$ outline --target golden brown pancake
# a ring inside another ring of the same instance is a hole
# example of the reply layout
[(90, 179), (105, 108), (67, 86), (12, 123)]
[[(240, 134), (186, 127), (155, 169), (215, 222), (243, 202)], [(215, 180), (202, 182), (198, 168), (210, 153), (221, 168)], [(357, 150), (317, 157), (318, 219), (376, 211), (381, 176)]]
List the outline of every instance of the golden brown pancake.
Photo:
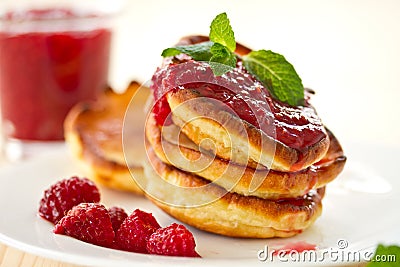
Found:
[[(145, 115), (144, 110), (144, 105), (151, 91), (145, 89), (139, 90), (140, 84), (136, 82), (132, 82), (123, 94), (118, 94), (109, 89), (99, 96), (97, 101), (80, 103), (73, 107), (66, 119), (64, 127), (65, 131), (65, 139), (70, 148), (74, 157), (80, 162), (86, 172), (88, 177), (106, 186), (117, 189), (131, 191), (142, 195), (142, 191), (137, 185), (131, 175), (140, 177), (144, 176), (141, 161), (146, 155), (138, 151), (129, 151), (132, 153), (138, 153), (137, 162), (130, 162), (128, 167), (125, 160), (122, 141), (123, 123), (126, 110), (133, 96), (135, 95), (134, 100), (137, 105), (132, 108), (138, 112), (130, 126), (128, 134), (132, 137), (132, 142), (138, 142), (142, 145)], [(135, 150), (138, 146), (134, 144), (125, 144), (130, 149)]]
[[(213, 152), (221, 158), (234, 161), (242, 165), (247, 165), (250, 159), (274, 170), (281, 171), (292, 171), (295, 165), (297, 170), (303, 169), (322, 159), (329, 147), (329, 139), (327, 136), (315, 144), (304, 149), (301, 154), (298, 150), (290, 147), (266, 135), (262, 131), (236, 116), (229, 113), (221, 109), (207, 98), (201, 97), (196, 90), (185, 89), (168, 92), (167, 99), (173, 114), (173, 120), (192, 141), (198, 145), (205, 139), (210, 139), (213, 144), (215, 149)], [(207, 150), (213, 148), (207, 147), (203, 148)], [(301, 156), (301, 165), (299, 163)]]
[[(187, 144), (187, 141), (182, 141), (182, 136), (179, 142), (174, 144), (170, 141), (166, 140), (166, 136), (161, 134), (162, 129), (157, 126), (153, 116), (149, 116), (146, 126), (146, 136), (154, 151), (159, 159), (168, 164), (176, 167), (181, 170), (193, 173), (209, 181), (213, 182), (227, 190), (233, 192), (246, 196), (248, 195), (271, 199), (295, 197), (303, 195), (310, 190), (322, 187), (334, 179), (342, 170), (346, 160), (341, 147), (338, 141), (332, 133), (328, 131), (331, 140), (329, 149), (320, 163), (317, 163), (299, 172), (284, 172), (270, 171), (265, 169), (261, 170), (256, 170), (248, 166), (241, 166), (225, 160), (202, 153), (197, 149), (195, 144)], [(253, 180), (258, 186), (251, 191)], [(163, 126), (169, 128), (174, 127), (174, 125), (169, 126)]]
[(203, 192), (201, 190), (191, 194), (191, 198), (201, 200), (206, 195), (210, 196), (214, 195), (217, 197), (222, 194), (222, 197), (211, 203), (195, 207), (184, 207), (185, 200), (180, 192), (180, 187), (192, 188), (199, 187), (209, 184), (207, 181), (195, 175), (180, 170), (164, 163), (159, 159), (151, 148), (148, 148), (149, 159), (152, 166), (147, 167), (153, 170), (164, 180), (174, 185), (176, 190), (170, 190), (164, 193), (183, 204), (183, 206), (170, 205), (159, 199), (152, 197), (152, 179), (156, 179), (154, 175), (147, 175), (148, 183), (146, 190), (149, 198), (159, 207), (172, 216), (183, 222), (203, 230), (228, 236), (255, 238), (286, 237), (295, 235), (301, 232), (308, 227), (320, 216), (322, 208), (321, 201), (324, 194), (324, 188), (319, 189), (299, 198), (291, 199), (271, 200), (250, 196), (243, 196), (235, 193), (231, 193), (216, 185), (212, 184)]

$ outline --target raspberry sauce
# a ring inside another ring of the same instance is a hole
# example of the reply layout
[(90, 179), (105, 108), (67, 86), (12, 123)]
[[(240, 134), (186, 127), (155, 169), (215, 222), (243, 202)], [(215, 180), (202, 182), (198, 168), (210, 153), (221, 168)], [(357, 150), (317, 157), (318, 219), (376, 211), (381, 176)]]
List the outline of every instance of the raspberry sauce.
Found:
[(283, 256), (288, 254), (292, 252), (293, 251), (300, 253), (306, 251), (310, 251), (318, 249), (316, 248), (318, 247), (314, 244), (308, 243), (304, 241), (300, 241), (296, 242), (292, 242), (288, 243), (282, 247), (274, 251), (273, 255), (278, 255)]
[(68, 112), (73, 105), (81, 100), (94, 99), (98, 92), (104, 89), (107, 83), (111, 35), (111, 31), (101, 26), (88, 26), (86, 19), (96, 20), (95, 15), (89, 14), (82, 17), (82, 14), (70, 10), (58, 9), (47, 9), (43, 10), (31, 10), (23, 12), (9, 12), (0, 18), (0, 87), (2, 114), (4, 127), (8, 137), (26, 140), (63, 140), (63, 122)]
[(221, 76), (215, 77), (208, 63), (188, 60), (179, 64), (173, 63), (167, 65), (157, 70), (152, 79), (152, 88), (156, 103), (154, 111), (156, 120), (159, 125), (168, 125), (172, 121), (165, 121), (170, 112), (170, 108), (165, 98), (165, 94), (171, 91), (186, 89), (195, 90), (200, 96), (207, 97), (218, 100), (221, 103), (220, 108), (232, 113), (261, 130), (266, 134), (287, 145), (300, 151), (317, 143), (327, 136), (326, 132), (322, 123), (314, 109), (308, 102), (306, 97), (304, 106), (291, 106), (272, 98), (269, 92), (260, 82), (247, 72), (239, 60), (236, 68)]

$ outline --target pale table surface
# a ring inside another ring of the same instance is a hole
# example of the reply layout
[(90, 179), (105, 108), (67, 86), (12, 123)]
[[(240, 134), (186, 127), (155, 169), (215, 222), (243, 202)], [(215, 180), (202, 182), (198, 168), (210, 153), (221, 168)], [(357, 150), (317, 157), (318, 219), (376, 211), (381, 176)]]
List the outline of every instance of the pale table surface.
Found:
[(5, 245), (0, 243), (0, 267), (80, 267), (77, 265), (69, 264), (56, 261), (48, 259), (33, 255)]
[[(160, 53), (163, 49), (173, 44), (182, 36), (190, 34), (208, 34), (209, 23), (216, 14), (226, 11), (231, 20), (237, 40), (255, 49), (269, 49), (283, 54), (296, 68), (305, 86), (313, 88), (317, 93), (313, 102), (323, 120), (333, 130), (345, 148), (347, 143), (355, 142), (374, 143), (400, 147), (399, 101), (400, 97), (400, 27), (400, 1), (392, 0), (341, 0), (325, 1), (315, 0), (293, 1), (289, 0), (277, 1), (270, 0), (264, 1), (210, 1), (171, 1), (148, 0), (144, 1), (130, 1), (123, 14), (117, 23), (111, 70), (111, 85), (117, 90), (122, 91), (132, 78), (144, 82), (151, 78), (152, 73), (161, 60)], [(0, 267), (27, 266), (74, 266), (34, 256), (0, 244)]]

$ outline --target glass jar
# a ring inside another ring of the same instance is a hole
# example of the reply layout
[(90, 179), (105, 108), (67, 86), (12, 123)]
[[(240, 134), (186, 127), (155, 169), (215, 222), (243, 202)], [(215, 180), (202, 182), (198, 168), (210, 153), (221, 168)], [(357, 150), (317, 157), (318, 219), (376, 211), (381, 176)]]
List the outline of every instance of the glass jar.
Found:
[[(63, 123), (66, 116), (72, 106), (81, 101), (95, 99), (98, 94), (107, 87), (112, 33), (112, 19), (116, 12), (116, 6), (105, 6), (103, 1), (80, 1), (85, 3), (80, 5), (75, 0), (66, 2), (58, 2), (57, 5), (47, 3), (29, 2), (10, 8), (4, 8), (0, 16), (0, 102), (2, 122), (2, 129), (4, 140), (3, 146), (6, 150), (6, 154), (20, 154), (24, 151), (16, 151), (16, 144), (38, 142), (58, 141), (63, 140)], [(9, 146), (14, 151), (8, 151)]]

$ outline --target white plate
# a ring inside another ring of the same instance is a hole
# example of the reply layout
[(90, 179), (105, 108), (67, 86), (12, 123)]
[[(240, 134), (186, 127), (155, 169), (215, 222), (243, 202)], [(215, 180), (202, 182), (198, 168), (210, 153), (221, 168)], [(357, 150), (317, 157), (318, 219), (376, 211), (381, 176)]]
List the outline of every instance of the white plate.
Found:
[[(197, 248), (203, 259), (167, 257), (130, 253), (98, 247), (65, 236), (53, 234), (51, 224), (37, 216), (38, 203), (44, 190), (51, 184), (60, 179), (81, 173), (64, 149), (32, 160), (5, 167), (0, 170), (0, 203), (1, 207), (0, 226), (0, 241), (25, 251), (45, 257), (71, 263), (95, 266), (172, 266), (183, 265), (200, 266), (227, 265), (231, 266), (256, 265), (265, 265), (270, 263), (259, 261), (256, 253), (267, 245), (276, 248), (289, 242), (304, 241), (318, 245), (319, 256), (325, 251), (338, 251), (338, 254), (333, 253), (331, 258), (327, 252), (324, 260), (319, 262), (296, 262), (296, 265), (337, 265), (354, 263), (351, 258), (347, 262), (345, 252), (358, 252), (363, 253), (372, 251), (378, 242), (400, 244), (399, 212), (400, 194), (400, 181), (397, 170), (399, 149), (388, 148), (369, 145), (350, 145), (346, 150), (349, 159), (344, 171), (338, 179), (329, 186), (325, 197), (323, 214), (312, 227), (296, 237), (287, 239), (261, 239), (257, 240), (228, 238), (191, 229), (197, 241)], [(165, 226), (175, 221), (143, 198), (102, 188), (102, 201), (106, 206), (119, 205), (130, 211), (140, 208), (153, 213), (161, 225)], [(273, 262), (273, 266), (284, 264), (275, 257)], [(346, 249), (339, 249), (343, 242), (348, 244)], [(345, 240), (338, 246), (337, 242), (341, 239)]]

